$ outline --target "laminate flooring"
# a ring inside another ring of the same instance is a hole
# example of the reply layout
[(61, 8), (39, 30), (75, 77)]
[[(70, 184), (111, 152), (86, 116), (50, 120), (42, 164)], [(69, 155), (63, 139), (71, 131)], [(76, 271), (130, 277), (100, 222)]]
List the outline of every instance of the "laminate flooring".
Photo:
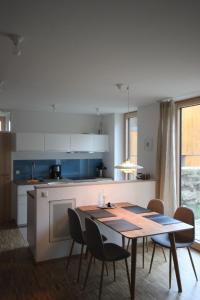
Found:
[[(0, 300), (90, 300), (94, 300), (98, 299), (98, 291), (101, 267), (101, 263), (97, 261), (93, 265), (86, 289), (83, 292), (81, 289), (88, 261), (84, 258), (80, 284), (76, 283), (75, 278), (77, 273), (78, 261), (78, 256), (72, 258), (70, 267), (67, 274), (65, 268), (66, 262), (66, 258), (54, 260), (42, 263), (36, 265), (33, 261), (32, 256), (20, 231), (16, 228), (4, 228), (0, 230)], [(200, 283), (196, 282), (190, 262), (187, 250), (183, 249), (178, 250), (178, 255), (183, 289), (183, 293), (178, 294), (174, 270), (172, 274), (172, 288), (168, 290), (168, 262), (165, 262), (161, 250), (157, 248), (151, 274), (148, 274), (149, 266), (152, 250), (150, 243), (149, 252), (145, 254), (145, 269), (142, 268), (142, 248), (138, 246), (137, 263), (136, 300), (161, 300), (165, 299), (170, 300), (195, 300), (200, 299)], [(116, 265), (116, 282), (113, 282), (113, 273), (112, 264), (108, 266), (109, 276), (105, 274), (103, 286), (102, 300), (117, 300), (130, 299), (130, 298), (124, 262), (118, 262)], [(198, 277), (200, 278), (200, 253), (192, 251)], [(165, 249), (167, 256), (169, 252)]]

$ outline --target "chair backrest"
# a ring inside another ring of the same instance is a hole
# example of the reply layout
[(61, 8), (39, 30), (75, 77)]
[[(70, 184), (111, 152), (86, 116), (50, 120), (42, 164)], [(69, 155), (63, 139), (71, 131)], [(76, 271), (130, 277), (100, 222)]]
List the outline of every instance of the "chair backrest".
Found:
[(71, 234), (72, 239), (76, 241), (76, 242), (81, 244), (84, 243), (83, 238), (81, 223), (80, 218), (78, 214), (74, 209), (68, 208), (69, 226), (70, 236)]
[(176, 232), (175, 234), (175, 238), (176, 242), (189, 243), (190, 243), (194, 242), (195, 234), (195, 225), (194, 214), (192, 210), (188, 208), (184, 207), (178, 207), (174, 215), (174, 218), (190, 225), (194, 226), (194, 228), (193, 229), (185, 230), (180, 232)]
[(87, 246), (92, 255), (96, 258), (102, 260), (104, 256), (104, 246), (103, 242), (102, 237), (97, 224), (92, 220), (88, 218), (86, 218), (85, 221), (86, 232)]
[(164, 214), (164, 208), (163, 201), (159, 199), (153, 199), (149, 201), (147, 208), (151, 210), (152, 211), (162, 214)]

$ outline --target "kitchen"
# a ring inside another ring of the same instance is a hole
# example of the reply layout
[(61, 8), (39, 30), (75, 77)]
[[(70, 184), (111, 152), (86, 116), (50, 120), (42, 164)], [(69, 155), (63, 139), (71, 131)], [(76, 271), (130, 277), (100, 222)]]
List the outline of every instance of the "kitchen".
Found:
[[(157, 1), (151, 2), (127, 1), (126, 5), (119, 1), (24, 1), (2, 0), (0, 14), (0, 50), (1, 54), (0, 89), (0, 276), (1, 296), (3, 300), (16, 299), (36, 300), (87, 299), (98, 299), (100, 263), (92, 264), (92, 273), (87, 287), (83, 292), (82, 287), (87, 269), (88, 259), (84, 259), (80, 283), (75, 283), (76, 272), (80, 256), (80, 247), (76, 245), (69, 273), (65, 270), (72, 242), (69, 230), (68, 208), (77, 208), (83, 227), (85, 223), (84, 206), (101, 206), (102, 211), (120, 211), (117, 205), (132, 204), (147, 209), (149, 201), (160, 195), (157, 189), (161, 182), (161, 174), (157, 168), (166, 160), (159, 157), (161, 110), (161, 105), (196, 96), (199, 104), (199, 30), (199, 4), (195, 2), (180, 5), (180, 1)], [(183, 291), (180, 297), (198, 299), (200, 291), (192, 272), (190, 261), (185, 258), (185, 248), (178, 253), (181, 277), (177, 275), (177, 257), (173, 256), (174, 264), (171, 289), (169, 291), (167, 276), (170, 268), (163, 258), (163, 254), (158, 248), (152, 272), (148, 274), (153, 246), (151, 239), (147, 239), (147, 248), (143, 246), (142, 237), (152, 235), (143, 229), (141, 221), (152, 229), (151, 221), (135, 216), (138, 228), (132, 234), (122, 235), (98, 222), (100, 228), (108, 243), (114, 243), (125, 248), (131, 240), (129, 265), (131, 269), (132, 299), (176, 299), (182, 283)], [(101, 298), (118, 299), (131, 298), (123, 264), (118, 263), (114, 272), (117, 281), (113, 282), (113, 266), (109, 264)], [(172, 216), (170, 209), (175, 211), (172, 193), (177, 192), (170, 182), (176, 172), (169, 173), (169, 167), (165, 173), (168, 180), (164, 198), (165, 214)], [(122, 163), (131, 158), (135, 165), (130, 174), (122, 173)], [(199, 275), (199, 253), (192, 250), (196, 268)], [(103, 198), (104, 205), (111, 204), (111, 208), (100, 204)], [(138, 240), (136, 269), (136, 240)], [(130, 141), (133, 137), (134, 143), (133, 150)], [(123, 214), (130, 217), (131, 213), (127, 211)], [(172, 153), (171, 149), (162, 152)]]

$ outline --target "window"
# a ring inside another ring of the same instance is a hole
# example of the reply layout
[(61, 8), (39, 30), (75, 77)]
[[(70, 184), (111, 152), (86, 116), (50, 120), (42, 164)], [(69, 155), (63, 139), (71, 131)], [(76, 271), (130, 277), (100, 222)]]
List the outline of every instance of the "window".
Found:
[(10, 113), (8, 112), (6, 112), (0, 111), (0, 131), (11, 131), (10, 117)]
[(133, 112), (125, 114), (125, 157), (126, 155), (125, 159), (130, 159), (131, 162), (135, 164), (137, 164), (137, 140), (138, 136), (137, 129), (137, 112)]
[(193, 210), (195, 217), (195, 241), (196, 239), (195, 247), (200, 250), (200, 182), (200, 121), (199, 117), (200, 113), (200, 98), (195, 98), (193, 99), (177, 102), (178, 122), (178, 139), (177, 141), (179, 145), (178, 161), (179, 163), (179, 193), (180, 205), (188, 207)]

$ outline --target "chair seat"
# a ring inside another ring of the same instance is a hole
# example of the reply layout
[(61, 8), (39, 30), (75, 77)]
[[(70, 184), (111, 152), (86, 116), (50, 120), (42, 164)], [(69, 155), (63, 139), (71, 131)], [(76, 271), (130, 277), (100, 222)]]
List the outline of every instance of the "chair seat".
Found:
[[(83, 237), (83, 241), (86, 246), (87, 241), (86, 236), (86, 231), (83, 231), (82, 233)], [(107, 237), (102, 234), (101, 236), (102, 236), (103, 241), (104, 243), (107, 239)]]
[[(163, 247), (167, 248), (171, 248), (171, 245), (168, 234), (162, 234), (158, 235), (151, 237), (152, 241), (157, 244)], [(176, 248), (181, 248), (190, 247), (192, 243), (186, 243), (176, 242), (175, 245), (176, 243)]]
[(129, 257), (130, 255), (130, 253), (128, 251), (121, 247), (115, 244), (111, 243), (105, 243), (104, 246), (104, 256), (106, 261), (116, 261), (124, 259)]

